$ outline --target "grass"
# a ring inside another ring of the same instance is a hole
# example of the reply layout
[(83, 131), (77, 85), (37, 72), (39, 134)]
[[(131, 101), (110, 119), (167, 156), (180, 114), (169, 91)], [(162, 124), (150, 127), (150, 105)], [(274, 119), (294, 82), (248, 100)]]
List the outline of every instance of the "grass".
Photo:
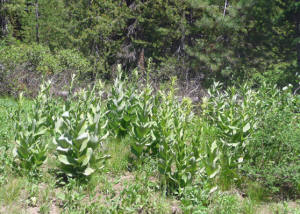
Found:
[[(0, 213), (119, 213), (196, 213), (229, 214), (284, 213), (300, 213), (300, 201), (272, 201), (266, 190), (259, 182), (243, 179), (243, 187), (231, 185), (232, 190), (210, 193), (209, 183), (207, 183), (197, 174), (196, 184), (180, 189), (174, 194), (168, 194), (160, 181), (161, 177), (158, 167), (157, 159), (150, 156), (143, 156), (143, 160), (137, 165), (133, 165), (134, 159), (131, 153), (130, 146), (133, 140), (131, 137), (120, 138), (108, 137), (104, 143), (104, 150), (110, 157), (105, 163), (103, 169), (96, 171), (87, 182), (81, 182), (75, 179), (70, 179), (65, 183), (58, 182), (61, 177), (57, 177), (57, 170), (58, 162), (55, 156), (49, 156), (38, 177), (33, 177), (27, 174), (20, 174), (13, 160), (14, 136), (14, 122), (12, 118), (13, 113), (17, 108), (16, 100), (9, 98), (0, 98), (0, 172)], [(29, 113), (32, 101), (26, 100), (24, 106), (24, 114)], [(46, 139), (52, 152), (55, 148), (50, 139)], [(210, 133), (208, 129), (207, 136), (212, 137)]]

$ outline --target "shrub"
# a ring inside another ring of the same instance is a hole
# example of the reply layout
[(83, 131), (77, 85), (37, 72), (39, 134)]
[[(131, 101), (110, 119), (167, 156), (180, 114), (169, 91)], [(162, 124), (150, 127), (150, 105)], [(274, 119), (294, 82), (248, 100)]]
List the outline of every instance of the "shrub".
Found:
[(91, 70), (91, 66), (89, 61), (81, 55), (78, 51), (67, 49), (63, 50), (61, 50), (56, 53), (56, 57), (62, 70), (69, 70), (75, 73), (79, 73), (84, 72), (82, 73), (90, 72)]
[(64, 72), (63, 75), (67, 73), (83, 74), (91, 71), (91, 63), (77, 51), (68, 49), (55, 52), (51, 52), (49, 48), (38, 44), (23, 45), (1, 46), (0, 49), (0, 82), (1, 80), (0, 89), (0, 93), (7, 94), (18, 94), (19, 91), (23, 91), (31, 95), (36, 91), (34, 87), (42, 82), (42, 77), (48, 78), (51, 76)]
[(256, 180), (269, 189), (271, 193), (281, 193), (283, 197), (293, 197), (300, 193), (300, 161), (299, 157), (300, 151), (300, 134), (299, 113), (295, 113), (299, 107), (297, 104), (296, 96), (292, 95), (290, 87), (286, 87), (282, 90), (264, 85), (259, 91), (258, 95), (260, 102), (258, 106), (259, 112), (259, 116), (257, 117), (259, 129), (254, 133), (249, 146), (249, 159), (244, 168), (245, 174), (254, 180)]

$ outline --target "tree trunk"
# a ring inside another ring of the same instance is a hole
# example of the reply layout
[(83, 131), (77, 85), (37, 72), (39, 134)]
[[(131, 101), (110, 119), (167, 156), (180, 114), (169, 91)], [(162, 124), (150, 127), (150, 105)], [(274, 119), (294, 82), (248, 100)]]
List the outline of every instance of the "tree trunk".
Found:
[(6, 0), (0, 0), (0, 24), (1, 30), (0, 35), (1, 37), (5, 37), (8, 33), (8, 23), (6, 11), (5, 4), (8, 1)]
[(297, 20), (298, 18), (296, 25), (296, 29), (297, 27), (296, 32), (298, 41), (296, 45), (297, 53), (297, 59), (299, 69), (300, 67), (300, 40), (299, 42), (300, 38), (300, 17), (298, 14)]
[[(295, 25), (296, 29), (296, 39), (298, 40), (296, 45), (297, 55), (297, 62), (299, 70), (300, 68), (300, 9), (296, 8), (295, 22), (296, 26)], [(295, 1), (298, 2), (300, 2), (300, 0)]]
[(228, 5), (228, 1), (226, 0), (225, 1), (223, 14), (223, 18), (224, 18), (226, 14), (226, 10)]
[(38, 4), (38, 0), (36, 0), (35, 3), (35, 10), (36, 24), (36, 41), (38, 44), (40, 40), (39, 35), (39, 11)]

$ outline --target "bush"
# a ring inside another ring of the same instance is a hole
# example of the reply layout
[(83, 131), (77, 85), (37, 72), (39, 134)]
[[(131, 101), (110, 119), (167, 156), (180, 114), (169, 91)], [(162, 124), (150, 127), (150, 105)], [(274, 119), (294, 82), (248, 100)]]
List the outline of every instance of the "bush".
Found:
[(202, 109), (202, 120), (199, 124), (202, 128), (202, 148), (203, 154), (201, 162), (207, 174), (208, 178), (213, 178), (220, 185), (228, 189), (234, 181), (242, 181), (243, 175), (252, 179), (260, 184), (265, 188), (270, 190), (270, 193), (280, 193), (288, 197), (292, 197), (299, 194), (300, 186), (300, 161), (299, 157), (300, 151), (300, 133), (299, 112), (299, 97), (292, 95), (291, 86), (280, 89), (275, 86), (270, 86), (265, 83), (259, 88), (254, 91), (247, 86), (239, 88), (231, 87), (223, 91), (218, 83), (209, 90), (210, 98), (203, 98)]
[(29, 71), (35, 71), (40, 72), (44, 74), (49, 74), (58, 73), (67, 70), (75, 72), (73, 73), (81, 72), (85, 72), (90, 71), (91, 66), (87, 59), (81, 56), (81, 55), (78, 51), (66, 49), (67, 50), (60, 50), (57, 52), (51, 52), (49, 48), (38, 44), (26, 45), (22, 45), (6, 46), (2, 46), (1, 51), (0, 59), (0, 63), (4, 65), (8, 70), (13, 71), (17, 67), (24, 64)]
[(44, 77), (48, 78), (55, 75), (59, 78), (57, 74), (62, 74), (67, 77), (67, 73), (83, 74), (91, 71), (91, 67), (90, 62), (77, 51), (73, 50), (62, 50), (55, 52), (51, 52), (49, 48), (38, 44), (23, 45), (1, 46), (0, 49), (0, 94), (18, 94), (18, 92), (23, 91), (30, 95), (35, 94), (35, 86), (41, 84), (42, 78)]
[(300, 132), (299, 113), (295, 113), (299, 105), (297, 107), (297, 98), (291, 94), (290, 88), (286, 87), (285, 90), (280, 90), (273, 87), (268, 87), (265, 85), (259, 92), (258, 94), (260, 102), (257, 107), (259, 112), (257, 119), (259, 128), (253, 135), (248, 148), (249, 158), (244, 168), (245, 175), (259, 182), (269, 189), (271, 194), (280, 193), (285, 197), (292, 197), (300, 193), (300, 160), (299, 156), (300, 152)]
[(75, 73), (83, 73), (90, 72), (91, 70), (91, 66), (89, 61), (85, 58), (77, 51), (76, 50), (64, 49), (66, 50), (61, 50), (56, 53), (56, 59), (58, 60), (62, 70), (69, 70), (74, 72)]

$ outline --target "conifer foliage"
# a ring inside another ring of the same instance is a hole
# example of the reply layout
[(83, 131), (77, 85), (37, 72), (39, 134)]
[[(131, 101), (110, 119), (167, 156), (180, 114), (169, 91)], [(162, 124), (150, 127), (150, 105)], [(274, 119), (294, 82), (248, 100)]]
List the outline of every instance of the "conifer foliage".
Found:
[(271, 75), (278, 75), (277, 83), (287, 82), (279, 73), (285, 73), (289, 77), (293, 76), (300, 63), (300, 52), (299, 37), (300, 33), (299, 14), (299, 1), (216, 0), (205, 0), (201, 1), (191, 0), (186, 1), (174, 0), (98, 0), (92, 1), (76, 0), (40, 0), (36, 1), (28, 0), (20, 0), (14, 1), (0, 0), (0, 35), (4, 42), (13, 43), (19, 40), (28, 44), (36, 42), (49, 47), (52, 51), (63, 48), (79, 50), (93, 64), (92, 76), (113, 77), (110, 68), (120, 64), (128, 71), (135, 67), (140, 66), (140, 55), (144, 55), (145, 61), (151, 57), (158, 71), (154, 74), (158, 76), (168, 76), (172, 75), (185, 76), (187, 72), (194, 74), (201, 73), (208, 77), (213, 77), (223, 81), (237, 80), (243, 80), (261, 75), (265, 77), (272, 69)]

